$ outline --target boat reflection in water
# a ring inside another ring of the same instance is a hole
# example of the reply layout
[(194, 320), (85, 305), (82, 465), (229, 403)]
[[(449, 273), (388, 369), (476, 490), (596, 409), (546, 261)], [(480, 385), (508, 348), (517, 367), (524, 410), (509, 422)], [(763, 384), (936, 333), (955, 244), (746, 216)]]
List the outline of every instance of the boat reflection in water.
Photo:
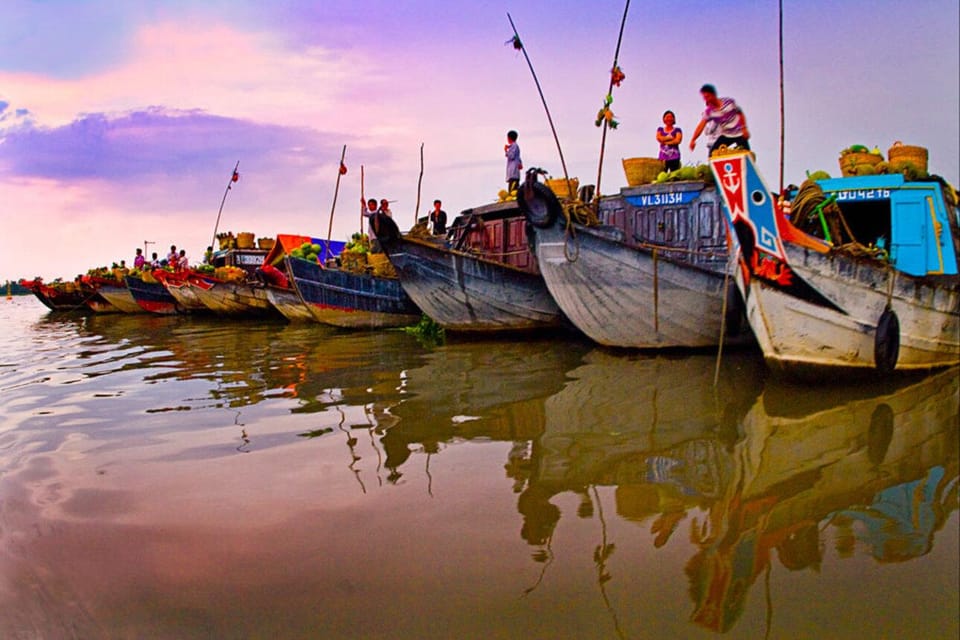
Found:
[[(613, 486), (618, 516), (649, 525), (653, 547), (660, 549), (681, 529), (693, 545), (684, 569), (693, 606), (691, 622), (715, 632), (728, 632), (742, 615), (752, 585), (770, 570), (774, 553), (786, 570), (819, 570), (827, 544), (841, 559), (850, 558), (858, 548), (882, 563), (903, 562), (928, 554), (948, 516), (958, 507), (958, 372), (955, 368), (922, 380), (865, 389), (812, 389), (766, 382), (761, 394), (749, 393), (757, 364), (747, 359), (736, 363), (737, 375), (723, 377), (716, 395), (712, 388), (712, 360), (693, 357), (674, 362), (626, 359), (594, 351), (570, 375), (575, 380), (545, 402), (545, 430), (526, 452), (515, 452), (507, 466), (522, 488), (517, 507), (524, 519), (521, 538), (538, 549), (533, 558), (547, 567), (553, 560), (552, 539), (562, 513), (550, 500), (567, 491), (579, 495), (578, 517), (604, 516), (597, 487)], [(593, 550), (598, 582), (607, 606), (607, 566), (614, 549), (604, 521), (602, 542)]]

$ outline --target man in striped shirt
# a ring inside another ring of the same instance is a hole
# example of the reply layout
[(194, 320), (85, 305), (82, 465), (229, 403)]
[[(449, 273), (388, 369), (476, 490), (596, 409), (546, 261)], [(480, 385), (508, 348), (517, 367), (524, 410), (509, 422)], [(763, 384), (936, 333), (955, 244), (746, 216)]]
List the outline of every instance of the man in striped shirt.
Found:
[(715, 86), (706, 83), (700, 89), (706, 108), (690, 142), (690, 150), (694, 149), (697, 140), (709, 122), (714, 125), (717, 137), (708, 150), (712, 152), (722, 145), (730, 146), (736, 144), (738, 148), (746, 150), (750, 149), (748, 140), (750, 136), (747, 127), (745, 116), (732, 98), (719, 98)]

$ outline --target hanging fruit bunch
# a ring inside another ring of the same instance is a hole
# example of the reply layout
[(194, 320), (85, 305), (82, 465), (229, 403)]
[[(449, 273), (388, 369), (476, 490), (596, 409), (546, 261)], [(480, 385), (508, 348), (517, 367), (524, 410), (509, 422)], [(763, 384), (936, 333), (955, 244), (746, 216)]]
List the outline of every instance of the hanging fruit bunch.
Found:
[(602, 107), (598, 112), (595, 124), (598, 127), (602, 126), (604, 123), (612, 129), (616, 129), (620, 123), (615, 118), (611, 108), (613, 100), (612, 94), (607, 94)]

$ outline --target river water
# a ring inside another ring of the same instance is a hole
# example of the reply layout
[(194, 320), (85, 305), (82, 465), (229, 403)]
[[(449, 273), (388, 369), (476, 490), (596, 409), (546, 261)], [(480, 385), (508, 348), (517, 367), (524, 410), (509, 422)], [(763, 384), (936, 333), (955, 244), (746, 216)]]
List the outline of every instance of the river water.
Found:
[(0, 305), (0, 638), (790, 638), (807, 637), (956, 638), (958, 633), (958, 370), (881, 385), (794, 387), (769, 378), (753, 353), (725, 354), (719, 387), (713, 388), (714, 355), (655, 356), (607, 351), (565, 336), (425, 345), (403, 332), (345, 333), (311, 325), (139, 316), (67, 316), (48, 314), (36, 299), (20, 297)]

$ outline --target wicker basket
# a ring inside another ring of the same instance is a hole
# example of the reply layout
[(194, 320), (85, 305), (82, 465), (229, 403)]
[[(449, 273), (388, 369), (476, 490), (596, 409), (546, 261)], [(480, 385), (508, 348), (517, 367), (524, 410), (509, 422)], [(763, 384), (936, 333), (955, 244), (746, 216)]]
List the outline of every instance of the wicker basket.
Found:
[(664, 170), (664, 162), (655, 158), (639, 157), (635, 158), (622, 159), (622, 162), (627, 182), (629, 186), (638, 186), (654, 182), (659, 173)]
[(841, 155), (839, 159), (839, 165), (842, 175), (846, 177), (857, 175), (856, 167), (863, 165), (875, 166), (884, 161), (883, 156), (878, 154), (863, 152), (854, 152)]
[(236, 247), (236, 238), (230, 233), (228, 234), (219, 234), (218, 236), (219, 248), (221, 251), (231, 249)]
[(578, 178), (569, 178), (569, 187), (566, 179), (562, 178), (546, 179), (545, 182), (546, 186), (551, 189), (558, 198), (563, 199), (576, 199), (579, 187), (579, 182)]
[(264, 237), (257, 240), (257, 245), (259, 249), (264, 250), (270, 250), (274, 247), (275, 243), (275, 239), (271, 238)]
[(254, 248), (254, 234), (249, 232), (241, 232), (237, 234), (236, 243), (236, 247), (239, 249), (250, 249)]
[(397, 277), (396, 273), (386, 254), (380, 253), (367, 254), (367, 260), (372, 270), (372, 274), (379, 277), (392, 278)]
[(926, 173), (928, 166), (928, 149), (918, 146), (905, 145), (898, 141), (893, 144), (888, 151), (889, 164), (893, 170), (898, 171), (908, 164), (912, 165), (917, 169)]
[(340, 256), (342, 270), (357, 273), (362, 273), (365, 269), (367, 265), (368, 254), (361, 253), (350, 251), (343, 251)]

